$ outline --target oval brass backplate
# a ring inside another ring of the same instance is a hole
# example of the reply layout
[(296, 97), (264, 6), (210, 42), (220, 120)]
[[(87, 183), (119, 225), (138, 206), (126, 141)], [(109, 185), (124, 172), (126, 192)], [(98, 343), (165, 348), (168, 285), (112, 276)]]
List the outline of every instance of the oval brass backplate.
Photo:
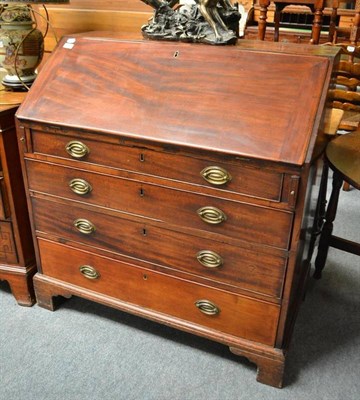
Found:
[(209, 183), (216, 186), (220, 186), (225, 184), (231, 181), (232, 177), (231, 176), (224, 168), (216, 166), (208, 166), (201, 171), (201, 176)]
[(93, 267), (89, 265), (83, 265), (79, 267), (79, 270), (82, 275), (88, 279), (94, 280), (99, 278), (100, 277), (100, 273)]
[(85, 219), (79, 218), (80, 219), (76, 219), (73, 223), (74, 227), (80, 232), (84, 234), (89, 235), (95, 232), (96, 230), (95, 225), (91, 222)]
[(209, 224), (213, 224), (214, 225), (219, 224), (227, 220), (227, 218), (224, 212), (219, 209), (215, 207), (210, 206), (206, 206), (197, 210), (197, 213), (201, 219), (205, 222)]
[(83, 196), (89, 194), (92, 190), (92, 186), (85, 180), (78, 178), (74, 178), (69, 182), (69, 186), (70, 188), (75, 194)]
[(68, 154), (74, 158), (79, 159), (83, 158), (86, 156), (90, 153), (90, 149), (83, 143), (79, 141), (71, 141), (66, 144), (65, 149)]
[(222, 266), (223, 265), (223, 261), (222, 257), (215, 252), (214, 252), (210, 250), (202, 250), (197, 253), (196, 257), (199, 263), (205, 267), (208, 268), (218, 268)]
[(204, 314), (212, 316), (216, 315), (220, 313), (220, 310), (218, 306), (212, 302), (208, 300), (199, 300), (195, 302), (195, 306)]

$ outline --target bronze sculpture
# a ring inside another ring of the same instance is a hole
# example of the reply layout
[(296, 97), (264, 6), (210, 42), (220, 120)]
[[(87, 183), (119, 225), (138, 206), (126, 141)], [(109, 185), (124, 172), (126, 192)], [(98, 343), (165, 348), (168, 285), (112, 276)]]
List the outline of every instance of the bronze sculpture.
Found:
[(179, 0), (140, 0), (155, 9), (153, 19), (141, 28), (144, 36), (151, 39), (209, 43), (212, 44), (232, 44), (236, 42), (237, 38), (238, 24), (240, 19), (240, 15), (236, 7), (231, 4), (230, 0), (195, 0), (196, 4), (185, 7), (179, 4)]

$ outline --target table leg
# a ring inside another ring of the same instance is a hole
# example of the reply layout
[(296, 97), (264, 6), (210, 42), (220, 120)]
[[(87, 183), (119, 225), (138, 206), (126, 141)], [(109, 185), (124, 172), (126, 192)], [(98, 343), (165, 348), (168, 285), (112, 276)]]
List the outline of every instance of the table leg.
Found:
[(327, 257), (330, 241), (332, 235), (333, 227), (333, 221), (335, 220), (337, 209), (340, 190), (343, 182), (343, 176), (335, 171), (334, 170), (333, 181), (333, 186), (331, 195), (326, 213), (325, 223), (322, 230), (319, 243), (318, 252), (315, 262), (315, 268), (314, 279), (320, 279), (321, 277), (322, 271), (325, 265)]

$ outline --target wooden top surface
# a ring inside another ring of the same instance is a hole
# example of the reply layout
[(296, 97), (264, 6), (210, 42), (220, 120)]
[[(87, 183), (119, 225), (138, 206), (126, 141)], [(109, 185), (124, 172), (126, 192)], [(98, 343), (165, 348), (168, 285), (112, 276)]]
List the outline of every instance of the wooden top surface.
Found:
[(239, 46), (213, 46), (151, 41), (131, 41), (77, 36), (73, 49), (64, 48), (65, 37), (39, 75), (17, 114), (19, 119), (114, 134), (139, 139), (232, 154), (240, 156), (302, 165), (313, 145), (321, 117), (331, 71), (331, 59), (329, 55), (321, 57), (304, 54), (293, 54), (287, 51), (267, 51), (243, 48)]
[(19, 106), (23, 100), (25, 98), (26, 94), (25, 92), (17, 93), (4, 91), (0, 91), (0, 112), (4, 112), (5, 111)]
[(333, 169), (337, 170), (339, 172), (344, 176), (345, 180), (356, 188), (360, 190), (360, 131), (342, 135), (331, 141), (326, 148), (326, 156)]
[[(19, 92), (7, 91), (1, 83), (0, 84), (0, 111), (1, 113), (7, 110), (11, 109), (20, 105), (24, 99), (27, 93), (28, 92)], [(6, 71), (1, 68), (0, 69), (0, 83), (2, 79), (6, 74)]]

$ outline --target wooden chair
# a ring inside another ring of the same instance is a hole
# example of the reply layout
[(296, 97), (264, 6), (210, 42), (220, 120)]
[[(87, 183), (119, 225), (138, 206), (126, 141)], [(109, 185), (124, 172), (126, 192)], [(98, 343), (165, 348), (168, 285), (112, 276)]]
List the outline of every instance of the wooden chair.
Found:
[[(329, 140), (337, 140), (340, 134), (347, 136), (350, 132), (359, 131), (360, 127), (360, 47), (358, 43), (360, 31), (360, 0), (356, 0), (355, 15), (352, 25), (347, 33), (347, 37), (342, 36), (345, 42), (339, 43), (335, 42), (340, 36), (334, 26), (329, 30), (333, 32), (332, 40), (324, 45), (338, 46), (341, 50), (341, 56), (340, 61), (334, 71), (334, 86), (329, 90), (328, 103), (329, 107), (324, 131), (329, 136)], [(325, 227), (327, 216), (325, 215), (327, 186), (329, 166), (325, 161), (321, 181), (317, 209), (314, 223), (313, 234), (310, 246), (310, 258), (314, 247), (316, 236), (320, 234)], [(315, 277), (320, 277), (323, 266), (320, 261), (321, 257), (319, 255), (316, 262), (318, 266)], [(343, 179), (344, 183), (343, 186), (346, 191), (351, 183), (348, 179)], [(337, 11), (338, 4), (338, 0), (334, 0), (335, 11)], [(334, 12), (332, 18), (334, 23), (337, 14)], [(324, 250), (320, 250), (319, 243), (319, 254), (324, 253)], [(326, 258), (326, 254), (323, 263), (325, 263)]]
[[(360, 7), (359, 9), (359, 18), (354, 20), (354, 24), (349, 32), (348, 44), (344, 43), (336, 43), (331, 45), (341, 47), (341, 59), (339, 64), (334, 73), (335, 77), (335, 87), (329, 91), (329, 98), (333, 110), (343, 110), (343, 114), (337, 130), (341, 132), (350, 132), (358, 129), (360, 122), (360, 48), (357, 44), (360, 31)], [(344, 182), (344, 190), (349, 190), (349, 185)], [(327, 132), (330, 134), (335, 134), (338, 132)], [(334, 114), (332, 118), (338, 118)], [(360, 0), (357, 0), (359, 6)]]
[[(332, 12), (329, 27), (329, 41), (332, 43), (336, 43), (340, 41), (348, 40), (350, 44), (355, 44), (359, 40), (360, 32), (360, 0), (333, 0), (332, 8)], [(354, 16), (352, 26), (344, 28), (337, 25), (338, 10), (341, 2), (343, 8), (344, 4), (354, 8)]]
[(333, 44), (341, 48), (341, 58), (338, 67), (334, 70), (335, 87), (329, 90), (329, 100), (331, 103), (331, 108), (340, 109), (344, 111), (339, 127), (339, 130), (349, 132), (357, 130), (360, 122), (360, 47), (355, 44)]
[[(339, 129), (346, 131), (350, 131), (357, 130), (360, 120), (360, 46), (357, 45), (360, 38), (360, 0), (333, 0), (333, 8), (329, 30), (329, 42), (324, 45), (336, 46), (341, 48), (341, 57), (339, 65), (335, 70), (335, 88), (329, 91), (329, 98), (332, 103), (332, 108), (343, 109), (344, 113)], [(352, 25), (348, 28), (341, 28), (336, 25), (337, 13), (339, 2), (354, 5), (354, 16)], [(342, 39), (340, 43), (338, 39)]]
[[(274, 41), (279, 41), (280, 16), (282, 11), (286, 6), (293, 5), (300, 5), (309, 7), (313, 13), (314, 17), (311, 40), (310, 41), (311, 44), (318, 44), (320, 39), (321, 30), (323, 14), (323, 9), (325, 4), (325, 0), (273, 0), (275, 5), (274, 26)], [(270, 4), (271, 0), (259, 0), (260, 10), (260, 15), (258, 25), (258, 39), (263, 40), (265, 39), (266, 24), (267, 14), (267, 10)]]
[[(360, 129), (360, 50), (360, 46), (355, 45), (326, 43), (326, 45), (337, 46), (341, 48), (341, 59), (334, 72), (334, 82), (333, 86), (329, 91), (327, 112), (325, 118), (325, 122), (324, 131), (327, 135), (330, 141), (335, 139), (341, 134), (346, 134)], [(318, 199), (309, 251), (309, 258), (311, 258), (315, 245), (316, 239), (321, 233), (325, 221), (326, 199), (328, 176), (329, 169), (326, 162), (323, 168)], [(348, 190), (348, 181), (344, 180), (344, 189)]]
[(360, 130), (357, 131), (344, 135), (339, 136), (330, 142), (326, 149), (325, 156), (325, 160), (330, 169), (333, 170), (333, 187), (325, 217), (325, 222), (321, 234), (319, 243), (318, 252), (315, 262), (315, 268), (314, 279), (320, 279), (326, 262), (329, 247), (333, 247), (353, 254), (360, 255), (360, 244), (332, 235), (333, 225), (336, 215), (340, 190), (344, 181), (349, 183), (355, 188), (360, 190)]

